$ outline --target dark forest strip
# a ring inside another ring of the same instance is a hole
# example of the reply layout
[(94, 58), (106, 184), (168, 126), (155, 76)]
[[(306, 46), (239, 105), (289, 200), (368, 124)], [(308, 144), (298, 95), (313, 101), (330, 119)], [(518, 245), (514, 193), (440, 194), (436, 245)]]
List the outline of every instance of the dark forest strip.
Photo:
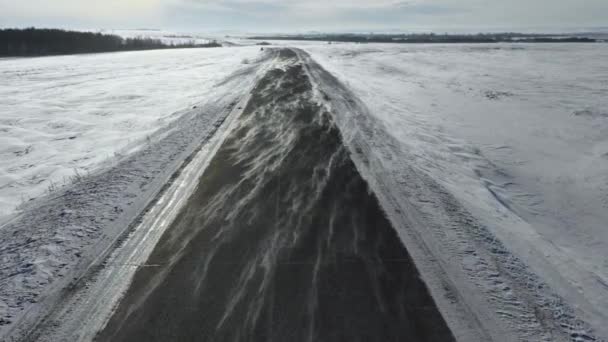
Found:
[(199, 44), (189, 43), (176, 45), (164, 43), (160, 40), (147, 38), (123, 38), (119, 36), (98, 33), (70, 31), (55, 29), (43, 29), (29, 28), (25, 29), (0, 29), (0, 57), (38, 56), (70, 54), (108, 52), (179, 48), (222, 47), (216, 41), (205, 44)]

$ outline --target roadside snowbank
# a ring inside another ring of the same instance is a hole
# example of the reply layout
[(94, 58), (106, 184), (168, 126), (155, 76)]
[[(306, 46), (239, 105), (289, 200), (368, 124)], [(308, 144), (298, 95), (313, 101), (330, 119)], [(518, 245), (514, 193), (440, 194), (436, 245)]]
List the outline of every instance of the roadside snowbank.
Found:
[(523, 45), (358, 45), (352, 44), (302, 45), (318, 61), (352, 89), (412, 158), (407, 164), (426, 173), (445, 187), (461, 202), (511, 250), (526, 263), (600, 331), (608, 318), (608, 165), (608, 120), (604, 115), (608, 109), (608, 67), (602, 62), (608, 58), (608, 44)]
[(136, 29), (128, 30), (130, 29), (118, 30), (114, 29), (112, 30), (101, 30), (100, 33), (117, 35), (126, 38), (142, 38), (159, 40), (166, 44), (172, 44), (176, 45), (185, 44), (206, 44), (218, 39), (210, 35), (198, 33), (186, 32), (178, 32), (162, 30), (156, 30), (152, 29), (148, 30), (140, 29), (141, 30)]

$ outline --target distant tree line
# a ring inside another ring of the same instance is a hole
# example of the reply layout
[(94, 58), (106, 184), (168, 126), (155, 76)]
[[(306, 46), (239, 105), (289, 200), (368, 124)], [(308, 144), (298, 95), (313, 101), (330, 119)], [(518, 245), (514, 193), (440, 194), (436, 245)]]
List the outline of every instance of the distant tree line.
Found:
[(70, 31), (55, 29), (44, 29), (29, 28), (25, 29), (0, 29), (0, 56), (6, 57), (11, 56), (34, 56), (89, 53), (159, 49), (180, 48), (221, 47), (216, 41), (204, 44), (187, 43), (181, 44), (166, 44), (157, 39), (141, 38), (123, 38), (119, 36), (98, 33)]
[(487, 43), (510, 42), (535, 42), (539, 43), (552, 42), (570, 43), (571, 42), (595, 42), (598, 40), (584, 37), (564, 37), (538, 34), (534, 35), (517, 33), (475, 34), (442, 34), (427, 33), (423, 34), (324, 34), (302, 35), (287, 35), (265, 36), (252, 37), (249, 39), (262, 40), (286, 40), (309, 41), (345, 42), (366, 43)]

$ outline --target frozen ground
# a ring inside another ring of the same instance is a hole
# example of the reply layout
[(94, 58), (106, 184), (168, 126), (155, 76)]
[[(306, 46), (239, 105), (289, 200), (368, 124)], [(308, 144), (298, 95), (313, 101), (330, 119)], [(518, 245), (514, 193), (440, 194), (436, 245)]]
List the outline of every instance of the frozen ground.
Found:
[(190, 108), (213, 94), (215, 84), (242, 66), (242, 60), (255, 58), (258, 52), (255, 48), (236, 49), (206, 49), (132, 52), (0, 60), (0, 193), (0, 224), (21, 203), (41, 195), (47, 190), (69, 182), (77, 173), (81, 175), (94, 171), (119, 154), (129, 153), (141, 147), (155, 131), (173, 121)]
[(365, 104), (371, 114), (382, 122), (387, 132), (397, 140), (409, 159), (408, 164), (439, 182), (510, 250), (527, 264), (583, 317), (601, 330), (608, 319), (608, 160), (608, 65), (602, 61), (608, 59), (608, 44), (580, 45), (356, 45), (352, 44), (308, 45), (303, 46), (315, 59), (347, 85)]

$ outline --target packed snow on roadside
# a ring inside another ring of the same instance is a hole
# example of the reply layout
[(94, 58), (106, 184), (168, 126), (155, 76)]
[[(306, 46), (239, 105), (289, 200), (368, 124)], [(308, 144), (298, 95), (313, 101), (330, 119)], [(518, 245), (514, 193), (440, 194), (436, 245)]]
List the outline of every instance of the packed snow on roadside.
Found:
[(365, 102), (372, 114), (384, 123), (388, 132), (403, 144), (413, 157), (409, 164), (432, 177), (450, 191), (516, 255), (521, 258), (589, 322), (602, 332), (608, 316), (608, 66), (608, 44), (579, 44), (411, 45), (354, 44), (314, 45), (302, 45), (321, 64), (345, 83)]
[(34, 58), (0, 59), (0, 173), (0, 223), (16, 210), (18, 205), (101, 167), (116, 156), (130, 153), (140, 148), (155, 131), (179, 117), (184, 109), (190, 109), (205, 98), (214, 88), (216, 83), (243, 66), (243, 59), (253, 60), (260, 52), (253, 48), (187, 49), (97, 54)]

